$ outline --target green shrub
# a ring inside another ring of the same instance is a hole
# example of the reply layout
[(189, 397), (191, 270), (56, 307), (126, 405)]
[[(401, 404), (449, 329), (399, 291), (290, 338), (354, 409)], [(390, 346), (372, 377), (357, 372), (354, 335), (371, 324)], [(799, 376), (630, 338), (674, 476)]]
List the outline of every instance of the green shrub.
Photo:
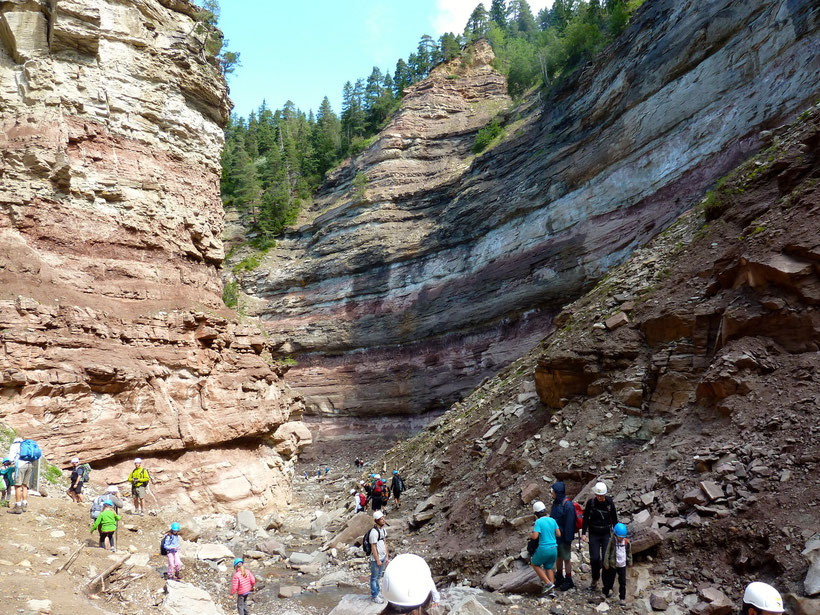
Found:
[(62, 470), (56, 466), (47, 463), (47, 467), (42, 476), (51, 484), (56, 484), (59, 480), (63, 478)]
[(238, 303), (239, 293), (238, 282), (234, 280), (225, 284), (222, 297), (225, 305), (230, 308), (236, 308)]
[(257, 253), (258, 254), (253, 254), (245, 258), (232, 267), (233, 274), (238, 274), (244, 271), (248, 271), (249, 272), (255, 270), (260, 265), (263, 254)]
[(497, 118), (490, 123), (479, 131), (476, 136), (472, 151), (477, 154), (485, 150), (495, 138), (504, 133), (504, 130)]
[(367, 186), (369, 182), (369, 177), (364, 173), (360, 171), (356, 175), (352, 183), (355, 198), (360, 201), (365, 198), (366, 190)]

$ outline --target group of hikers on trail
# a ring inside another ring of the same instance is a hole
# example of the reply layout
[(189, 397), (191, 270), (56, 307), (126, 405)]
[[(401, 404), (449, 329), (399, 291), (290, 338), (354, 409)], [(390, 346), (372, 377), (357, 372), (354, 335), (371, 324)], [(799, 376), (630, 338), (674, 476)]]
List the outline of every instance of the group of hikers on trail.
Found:
[(380, 474), (370, 474), (370, 481), (361, 480), (357, 488), (351, 488), (350, 493), (353, 498), (353, 509), (355, 513), (366, 510), (368, 502), (371, 503), (373, 512), (379, 510), (386, 505), (392, 495), (396, 508), (400, 508), (400, 501), (401, 495), (406, 489), (403, 479), (397, 470), (393, 470), (390, 487)]
[(626, 568), (632, 566), (632, 557), (626, 524), (618, 522), (617, 512), (613, 500), (607, 495), (608, 489), (604, 482), (597, 482), (592, 489), (593, 495), (583, 508), (566, 496), (564, 482), (558, 481), (551, 487), (552, 505), (548, 515), (545, 503), (538, 501), (533, 502), (533, 512), (537, 518), (529, 537), (528, 550), (531, 555), (531, 566), (544, 584), (543, 593), (555, 598), (555, 589), (566, 591), (575, 587), (572, 577), (571, 548), (576, 532), (581, 531), (583, 540), (589, 544), (589, 550), (592, 579), (589, 590), (596, 591), (599, 578), (603, 577), (603, 595), (608, 597), (613, 588), (616, 576), (619, 584), (619, 597), (622, 602), (626, 597)]

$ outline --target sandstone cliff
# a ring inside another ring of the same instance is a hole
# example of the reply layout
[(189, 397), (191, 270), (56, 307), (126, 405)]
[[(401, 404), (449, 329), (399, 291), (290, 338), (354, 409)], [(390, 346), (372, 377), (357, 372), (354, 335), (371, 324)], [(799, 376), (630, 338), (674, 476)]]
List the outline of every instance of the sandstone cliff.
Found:
[[(242, 284), (283, 355), (293, 355), (299, 362), (292, 375), (316, 412), (356, 414), (414, 413), (446, 404), (539, 340), (551, 327), (551, 316), (609, 269), (666, 226), (697, 196), (759, 145), (757, 134), (815, 98), (820, 80), (816, 4), (808, 0), (740, 1), (654, 0), (643, 5), (622, 37), (545, 100), (506, 112), (506, 141), (476, 159), (470, 150), (476, 131), (499, 110), (509, 107), (502, 78), (490, 67), (491, 50), (480, 44), (467, 59), (443, 66), (409, 91), (400, 111), (368, 150), (330, 175), (299, 230), (285, 238), (257, 271), (245, 275)], [(358, 171), (370, 177), (363, 195), (351, 184)]]
[(283, 371), (271, 358), (263, 333), (217, 314), (222, 307), (218, 265), (223, 257), (219, 182), (222, 129), (230, 108), (225, 84), (215, 63), (206, 57), (194, 31), (195, 6), (183, 0), (0, 2), (0, 375), (0, 417), (27, 437), (38, 439), (52, 462), (63, 463), (76, 454), (93, 464), (96, 479), (124, 480), (133, 456), (142, 455), (155, 478), (158, 497), (199, 511), (216, 506), (260, 507), (288, 498), (291, 462), (271, 448), (275, 445), (289, 457), (307, 433), (287, 426), (275, 440), (272, 433), (301, 412), (301, 402), (282, 382)]

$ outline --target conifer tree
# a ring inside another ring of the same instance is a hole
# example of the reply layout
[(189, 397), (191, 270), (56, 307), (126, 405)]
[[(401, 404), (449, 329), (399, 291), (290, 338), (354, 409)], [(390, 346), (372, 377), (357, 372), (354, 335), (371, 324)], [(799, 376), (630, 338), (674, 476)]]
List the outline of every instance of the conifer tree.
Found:
[(475, 39), (485, 35), (487, 30), (489, 20), (489, 16), (483, 3), (479, 3), (469, 17), (464, 33), (465, 37), (471, 39)]
[(493, 21), (502, 29), (506, 28), (507, 23), (506, 20), (506, 11), (505, 0), (492, 0), (489, 15), (491, 21)]

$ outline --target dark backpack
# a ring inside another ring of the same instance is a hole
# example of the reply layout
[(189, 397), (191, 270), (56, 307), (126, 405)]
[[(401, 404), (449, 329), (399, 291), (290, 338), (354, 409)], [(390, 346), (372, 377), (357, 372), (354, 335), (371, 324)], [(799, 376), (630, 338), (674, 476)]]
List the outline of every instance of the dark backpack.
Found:
[(374, 525), (372, 529), (368, 529), (363, 537), (362, 542), (362, 548), (365, 555), (369, 557), (372, 556), (371, 545), (369, 539), (369, 535), (373, 528), (377, 530), (377, 535), (381, 536), (378, 526)]
[(28, 439), (21, 441), (19, 459), (25, 461), (36, 461), (42, 456), (42, 452), (39, 446), (35, 441)]
[(398, 494), (405, 491), (405, 487), (402, 478), (398, 475), (396, 475), (395, 479), (394, 477), (395, 485), (394, 492)]
[(96, 520), (102, 510), (104, 505), (103, 503), (107, 497), (105, 495), (101, 495), (94, 499), (91, 507), (90, 514), (92, 519)]
[(82, 482), (85, 483), (89, 482), (91, 469), (89, 464), (85, 463), (78, 468)]
[(160, 544), (160, 554), (164, 556), (168, 554), (168, 552), (165, 546), (165, 539), (167, 538), (168, 534), (164, 534), (162, 538)]
[(530, 556), (532, 556), (538, 548), (540, 540), (540, 535), (539, 538), (529, 539), (527, 543), (527, 551)]

